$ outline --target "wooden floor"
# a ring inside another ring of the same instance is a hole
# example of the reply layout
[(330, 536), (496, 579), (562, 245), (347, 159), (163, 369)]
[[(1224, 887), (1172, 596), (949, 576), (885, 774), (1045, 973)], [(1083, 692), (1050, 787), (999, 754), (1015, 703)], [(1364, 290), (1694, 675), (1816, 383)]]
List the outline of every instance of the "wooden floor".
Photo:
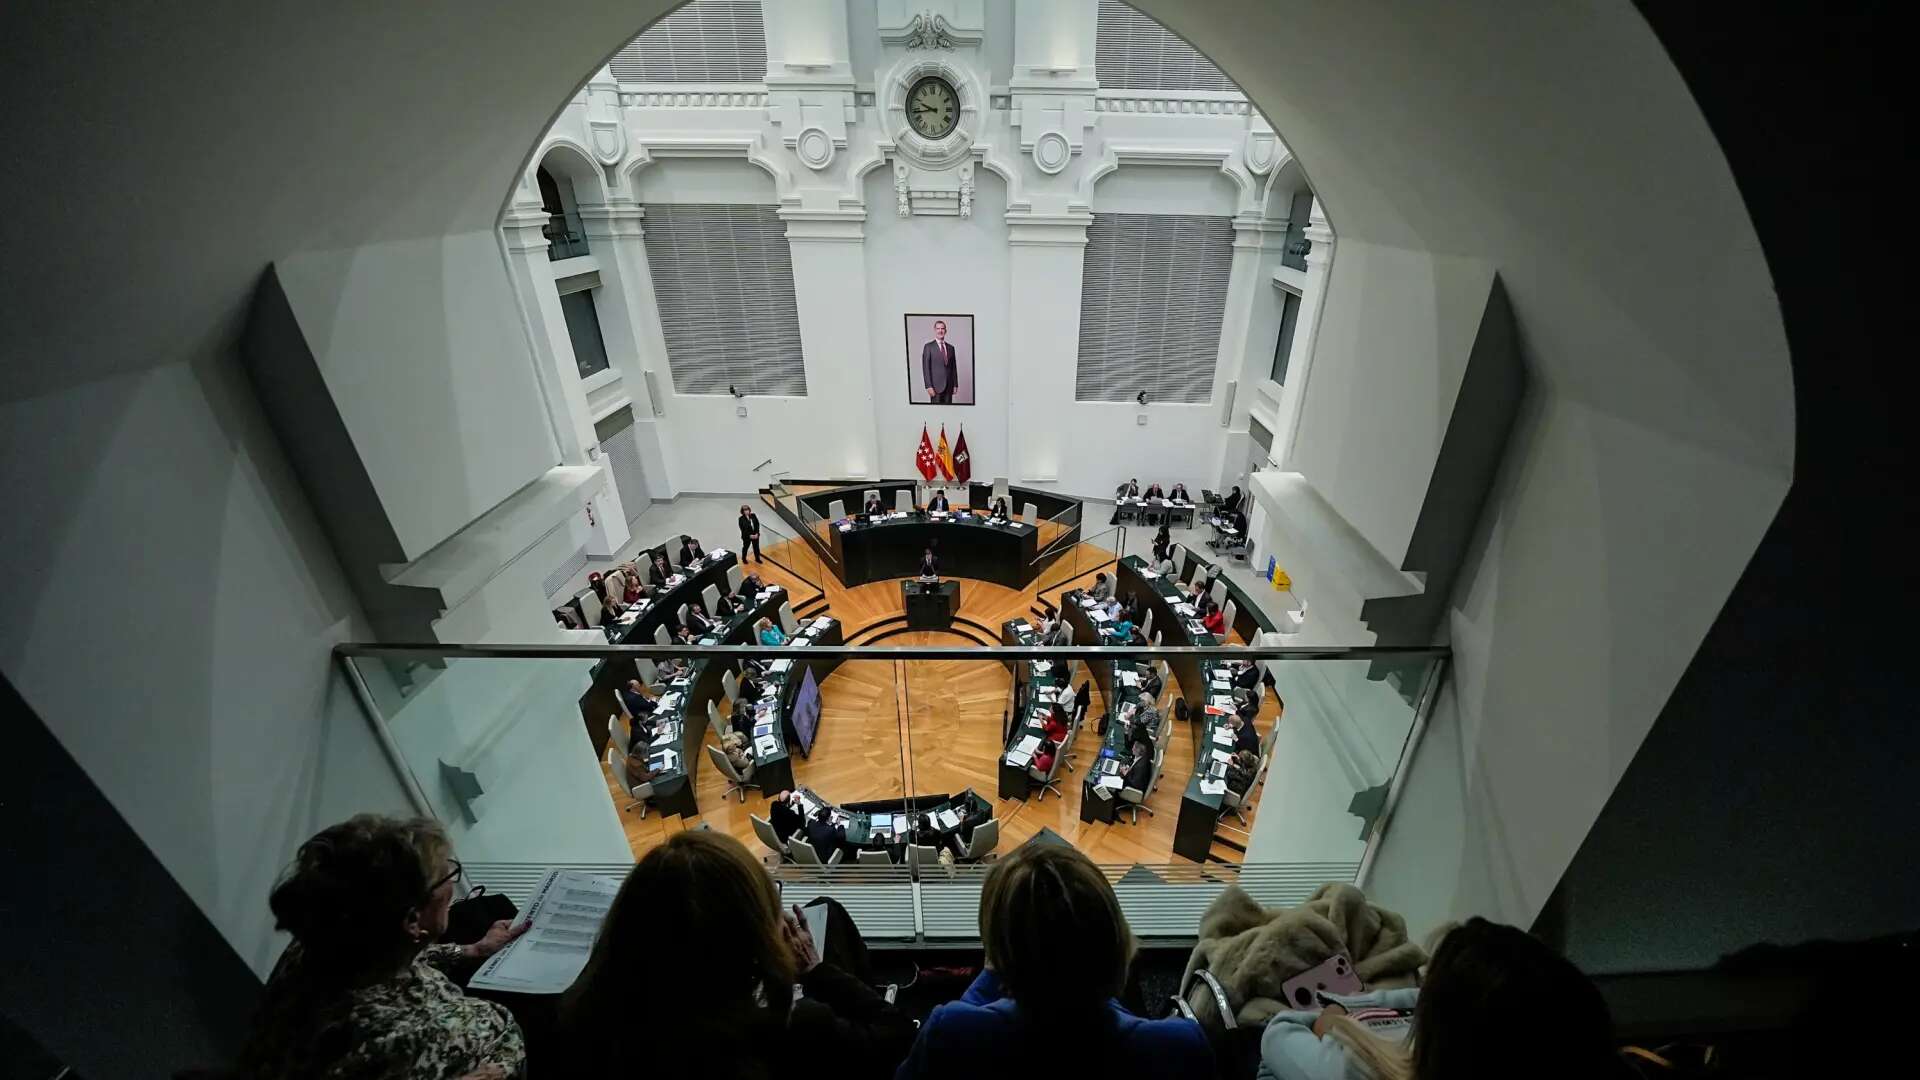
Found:
[[(1010, 703), (1010, 673), (998, 660), (872, 660), (847, 661), (823, 682), (820, 731), (810, 759), (793, 759), (795, 781), (838, 803), (918, 794), (956, 793), (968, 787), (991, 799), (996, 791), (1003, 716)], [(798, 608), (827, 611), (841, 621), (848, 642), (880, 647), (997, 643), (1001, 622), (1031, 613), (1038, 591), (1054, 601), (1078, 566), (1065, 560), (1037, 582), (1043, 590), (1015, 590), (969, 579), (962, 582), (962, 602), (955, 632), (905, 631), (898, 580), (845, 588), (827, 574), (817, 574), (819, 588), (776, 563), (750, 564), (766, 581), (789, 586)], [(1137, 825), (1080, 823), (1081, 772), (1063, 772), (1059, 798), (995, 801), (1002, 824), (1002, 851), (1048, 827), (1101, 863), (1170, 863), (1177, 810), (1195, 754), (1189, 729), (1174, 724), (1169, 737), (1166, 773)], [(749, 792), (745, 802), (721, 797), (726, 783), (715, 768), (701, 768), (696, 796), (702, 815), (683, 819), (625, 812), (626, 834), (637, 858), (676, 831), (705, 825), (730, 833), (756, 851), (764, 851), (751, 829), (748, 814), (765, 816), (768, 792)], [(812, 550), (795, 540), (767, 551), (791, 567), (806, 570)], [(1099, 738), (1091, 721), (1078, 737), (1080, 768), (1091, 760)], [(1278, 718), (1271, 694), (1256, 724), (1264, 735)], [(1245, 843), (1245, 832), (1228, 818), (1219, 833)], [(1237, 863), (1240, 852), (1216, 842), (1214, 856)], [(1089, 716), (1103, 715), (1105, 705), (1095, 687)], [(609, 796), (621, 807), (628, 802), (607, 776)], [(1102, 555), (1088, 550), (1083, 563), (1091, 568)], [(1083, 667), (1075, 672), (1075, 683), (1086, 680)]]

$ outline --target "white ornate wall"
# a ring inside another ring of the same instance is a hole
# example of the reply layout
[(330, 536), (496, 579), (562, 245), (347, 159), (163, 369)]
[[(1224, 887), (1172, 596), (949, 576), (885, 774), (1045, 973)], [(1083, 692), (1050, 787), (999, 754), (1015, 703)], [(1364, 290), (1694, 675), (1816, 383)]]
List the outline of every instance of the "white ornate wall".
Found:
[[(1251, 390), (1270, 368), (1281, 298), (1271, 282), (1292, 192), (1304, 183), (1284, 144), (1239, 93), (1101, 91), (1094, 76), (1095, 0), (854, 4), (839, 0), (765, 5), (768, 69), (764, 84), (660, 86), (618, 82), (603, 68), (566, 108), (536, 151), (506, 223), (528, 242), (508, 243), (542, 363), (552, 372), (548, 399), (556, 427), (590, 433), (593, 421), (630, 402), (655, 494), (758, 489), (776, 471), (800, 477), (907, 475), (922, 424), (966, 430), (977, 476), (1006, 476), (1073, 494), (1101, 494), (1127, 474), (1215, 486), (1231, 432), (1245, 433)], [(1083, 252), (1093, 211), (1215, 214), (1235, 221), (1235, 259), (1211, 400), (1203, 404), (1082, 403), (1073, 398)], [(809, 392), (805, 398), (676, 394), (645, 269), (645, 206), (673, 202), (770, 201), (788, 223)], [(606, 282), (599, 307), (613, 368), (578, 390), (569, 348), (535, 227), (543, 219), (532, 171), (540, 165), (572, 179), (585, 219), (623, 222), (618, 289), (590, 226), (591, 256)], [(908, 405), (902, 314), (929, 310), (975, 314), (977, 395), (975, 406)], [(942, 74), (960, 91), (961, 117), (954, 136), (929, 144), (904, 124), (904, 89), (923, 74)]]

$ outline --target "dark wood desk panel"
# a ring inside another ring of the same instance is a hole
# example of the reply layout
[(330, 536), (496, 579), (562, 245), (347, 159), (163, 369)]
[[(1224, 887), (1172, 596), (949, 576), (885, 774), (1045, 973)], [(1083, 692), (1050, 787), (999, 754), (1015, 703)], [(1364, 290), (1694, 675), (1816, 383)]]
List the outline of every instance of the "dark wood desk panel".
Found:
[(830, 530), (830, 541), (843, 584), (850, 587), (883, 580), (918, 576), (924, 551), (933, 541), (941, 575), (983, 580), (1016, 589), (1026, 586), (1037, 551), (1038, 530), (1030, 524), (987, 525), (983, 519), (933, 519), (919, 513), (905, 518)]

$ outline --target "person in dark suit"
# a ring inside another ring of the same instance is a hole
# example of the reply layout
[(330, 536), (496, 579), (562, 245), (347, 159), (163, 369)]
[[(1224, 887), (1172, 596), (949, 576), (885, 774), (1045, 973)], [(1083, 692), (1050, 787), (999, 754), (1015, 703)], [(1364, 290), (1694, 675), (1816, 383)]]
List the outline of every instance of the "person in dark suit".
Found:
[(1236, 751), (1248, 751), (1257, 754), (1260, 747), (1260, 737), (1253, 722), (1241, 715), (1237, 715), (1228, 722), (1234, 731)]
[(924, 551), (919, 571), (921, 577), (939, 577), (938, 558), (931, 545)]
[(754, 723), (754, 711), (747, 699), (741, 698), (734, 702), (730, 718), (730, 727), (731, 731), (751, 740)]
[(1157, 482), (1149, 484), (1145, 491), (1144, 497), (1150, 499), (1155, 499), (1164, 498), (1164, 492), (1161, 486)]
[(1170, 501), (1179, 502), (1192, 502), (1191, 498), (1183, 483), (1176, 482), (1173, 486), (1168, 496)]
[(730, 593), (722, 593), (717, 602), (714, 618), (724, 620), (730, 619), (745, 607), (744, 601), (739, 597)]
[(950, 511), (950, 506), (945, 491), (941, 489), (936, 491), (933, 497), (926, 506), (929, 511)]
[(1260, 683), (1261, 677), (1261, 670), (1257, 664), (1249, 664), (1237, 672), (1232, 680), (1233, 685), (1238, 688), (1250, 691)]
[(626, 686), (618, 690), (620, 700), (627, 713), (638, 722), (651, 715), (655, 707), (653, 699), (643, 694), (640, 679), (630, 679)]
[(1117, 494), (1122, 497), (1131, 498), (1135, 498), (1139, 497), (1140, 488), (1136, 478), (1131, 478), (1119, 487)]
[(758, 669), (750, 665), (746, 669), (738, 684), (739, 697), (750, 702), (758, 700), (764, 693), (766, 685)]
[(923, 385), (927, 392), (931, 404), (952, 404), (958, 380), (957, 353), (953, 346), (946, 342), (947, 324), (942, 320), (936, 320), (933, 325), (934, 340), (925, 343), (922, 350)]
[(1229, 493), (1222, 502), (1222, 508), (1226, 515), (1232, 516), (1240, 507), (1244, 497), (1236, 484), (1231, 489)]
[(804, 826), (804, 817), (793, 801), (793, 793), (789, 791), (782, 791), (775, 794), (770, 802), (768, 816), (769, 822), (780, 840), (784, 842)]
[(765, 584), (756, 573), (748, 573), (743, 576), (738, 592), (742, 604), (753, 604), (759, 592), (765, 591)]
[(844, 827), (834, 823), (829, 810), (822, 807), (805, 826), (805, 838), (824, 862), (829, 860), (835, 851), (843, 848), (845, 837)]
[(1164, 687), (1164, 683), (1156, 669), (1149, 667), (1141, 676), (1140, 694), (1148, 701), (1156, 700)]
[(741, 561), (745, 562), (751, 558), (764, 563), (764, 557), (760, 551), (760, 525), (757, 516), (750, 505), (742, 504), (740, 508), (740, 515), (737, 523), (741, 538)]
[(1124, 786), (1145, 792), (1151, 780), (1152, 768), (1152, 743), (1135, 740), (1132, 748), (1133, 758), (1124, 775)]
[(704, 602), (697, 597), (687, 603), (688, 612), (685, 627), (695, 635), (704, 635), (716, 629), (716, 622), (705, 610)]
[(1005, 497), (991, 499), (989, 512), (992, 517), (1010, 520), (1011, 516), (1008, 501)]
[(654, 551), (650, 559), (649, 577), (650, 582), (656, 587), (664, 585), (668, 577), (675, 573), (664, 549)]
[(861, 513), (868, 515), (880, 515), (886, 512), (881, 495), (877, 492), (870, 492), (866, 495)]
[(683, 569), (695, 561), (705, 557), (705, 553), (699, 542), (689, 535), (682, 535), (682, 546), (679, 558), (679, 564)]

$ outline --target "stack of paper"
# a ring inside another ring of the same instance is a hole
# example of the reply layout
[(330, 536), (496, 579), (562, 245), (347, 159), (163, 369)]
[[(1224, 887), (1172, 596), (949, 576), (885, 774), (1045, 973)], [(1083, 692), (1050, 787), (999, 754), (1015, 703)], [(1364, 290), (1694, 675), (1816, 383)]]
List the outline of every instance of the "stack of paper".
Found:
[(788, 671), (792, 665), (791, 659), (780, 659), (772, 662), (769, 668), (769, 674), (782, 674)]
[(1226, 791), (1227, 786), (1225, 780), (1203, 780), (1200, 785), (1201, 793), (1208, 795), (1220, 795)]
[(1232, 755), (1226, 751), (1216, 748), (1211, 751), (1211, 756), (1215, 761), (1223, 764), (1231, 760)]
[(1095, 608), (1089, 611), (1089, 616), (1092, 621), (1099, 623), (1110, 621), (1110, 618), (1103, 608)]
[(1041, 740), (1038, 736), (1028, 735), (1017, 746), (1017, 751), (1030, 755), (1039, 747)]
[(958, 812), (951, 807), (935, 814), (935, 821), (941, 828), (950, 829), (957, 828), (962, 820)]
[(1138, 686), (1140, 682), (1140, 678), (1137, 672), (1124, 670), (1116, 672), (1123, 686), (1130, 688)]
[(485, 962), (469, 981), (469, 988), (535, 994), (557, 994), (565, 991), (579, 975), (591, 953), (593, 943), (619, 889), (621, 879), (569, 870), (550, 870), (539, 886), (521, 922), (530, 928)]
[(835, 623), (832, 617), (823, 615), (813, 619), (811, 624), (814, 629), (819, 630), (823, 630), (829, 628)]
[(1106, 788), (1117, 789), (1124, 786), (1124, 777), (1117, 774), (1109, 774), (1099, 778), (1096, 782), (1097, 788)]
[(668, 711), (677, 707), (680, 700), (680, 695), (678, 691), (671, 691), (660, 696), (656, 703), (656, 711)]
[(722, 558), (730, 554), (729, 550), (721, 547), (716, 547), (708, 552), (708, 558), (716, 560)]
[(1005, 759), (1008, 764), (1018, 767), (1025, 767), (1031, 762), (1031, 754), (1022, 751), (1016, 750), (1007, 753)]
[(1222, 691), (1230, 691), (1232, 687), (1230, 680), (1218, 678), (1213, 678), (1210, 684), (1212, 689)]
[(1235, 739), (1232, 733), (1228, 730), (1224, 728), (1218, 728), (1213, 732), (1212, 741), (1221, 746), (1231, 746), (1235, 744)]
[(775, 756), (779, 754), (782, 748), (779, 740), (771, 735), (764, 735), (756, 739), (754, 745), (759, 756), (763, 758)]

